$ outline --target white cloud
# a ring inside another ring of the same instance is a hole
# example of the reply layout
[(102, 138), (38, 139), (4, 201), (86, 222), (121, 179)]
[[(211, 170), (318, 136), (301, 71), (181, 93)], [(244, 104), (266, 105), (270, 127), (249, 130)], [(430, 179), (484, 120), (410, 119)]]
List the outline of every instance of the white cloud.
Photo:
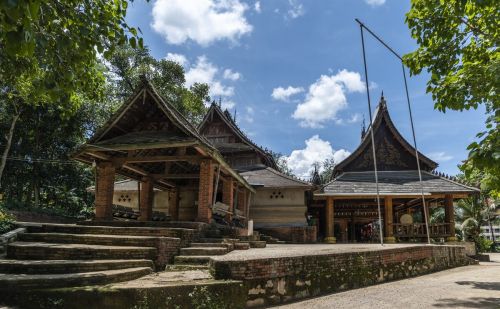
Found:
[(453, 159), (453, 156), (449, 155), (444, 152), (432, 152), (434, 153), (429, 153), (428, 155), (431, 159), (435, 161), (442, 162), (449, 161)]
[(366, 3), (373, 7), (377, 6), (381, 6), (381, 5), (385, 4), (386, 0), (365, 0)]
[(254, 109), (252, 107), (248, 106), (244, 109), (246, 110), (246, 114), (243, 116), (243, 120), (244, 120), (249, 123), (253, 123), (254, 121), (253, 114), (254, 116)]
[(223, 100), (221, 103), (221, 109), (225, 110), (226, 109), (230, 109), (235, 108), (233, 107), (237, 104), (233, 101), (229, 100)]
[(234, 88), (230, 86), (223, 85), (220, 80), (217, 79), (219, 68), (210, 62), (208, 60), (206, 56), (199, 56), (194, 66), (187, 69), (185, 74), (186, 84), (188, 87), (196, 83), (207, 83), (210, 87), (210, 96), (215, 97), (219, 96), (226, 97), (231, 97), (234, 93)]
[[(186, 72), (185, 76), (186, 80), (186, 86), (189, 87), (196, 83), (202, 83), (210, 85), (210, 96), (215, 99), (217, 97), (224, 97), (227, 99), (234, 95), (234, 87), (222, 83), (221, 79), (224, 78), (234, 81), (241, 76), (240, 73), (232, 71), (231, 69), (226, 69), (221, 73), (221, 69), (214, 64), (210, 62), (206, 56), (199, 56), (195, 63), (185, 68)], [(235, 103), (231, 101), (223, 103), (228, 108), (234, 108)]]
[(297, 0), (289, 0), (290, 9), (287, 12), (287, 17), (294, 19), (304, 15), (305, 12), (304, 11), (303, 5)]
[(346, 93), (351, 92), (363, 92), (365, 88), (359, 73), (344, 70), (339, 71), (336, 75), (323, 75), (314, 83), (310, 86), (305, 101), (299, 104), (292, 116), (295, 119), (300, 120), (300, 125), (304, 127), (321, 128), (326, 121), (331, 120), (337, 120), (337, 113), (341, 110), (345, 109), (348, 105)]
[(218, 40), (226, 40), (235, 41), (242, 36), (251, 32), (253, 27), (246, 21), (245, 12), (249, 7), (238, 0), (157, 0), (154, 4), (152, 12), (153, 17), (152, 26), (155, 31), (164, 36), (168, 43), (173, 44), (181, 44), (189, 40), (191, 40), (203, 46), (206, 46)]
[(275, 88), (274, 87), (271, 97), (276, 100), (287, 101), (289, 101), (290, 97), (296, 94), (300, 93), (304, 91), (304, 88), (300, 87), (295, 87), (289, 86), (286, 88), (281, 87)]
[(164, 59), (169, 60), (177, 63), (181, 65), (182, 66), (184, 66), (188, 64), (188, 60), (187, 59), (184, 55), (180, 54), (172, 53), (167, 53), (167, 55)]
[(256, 1), (254, 5), (254, 9), (257, 13), (261, 13), (261, 6), (260, 1)]
[(241, 78), (241, 74), (239, 72), (235, 72), (230, 69), (225, 69), (223, 75), (224, 78), (227, 79), (234, 81), (235, 81)]
[[(284, 158), (294, 174), (302, 178), (307, 178), (313, 170), (313, 163), (322, 163), (327, 159), (332, 159), (333, 157), (335, 163), (339, 163), (351, 153), (345, 149), (335, 150), (331, 146), (330, 142), (322, 140), (318, 135), (315, 135), (305, 141), (306, 147), (303, 149), (293, 150), (289, 156), (285, 156)], [(319, 171), (322, 172), (322, 166)]]
[(335, 123), (339, 125), (352, 124), (360, 122), (362, 118), (361, 114), (357, 113), (354, 113), (356, 114), (352, 114), (348, 119), (334, 119)]

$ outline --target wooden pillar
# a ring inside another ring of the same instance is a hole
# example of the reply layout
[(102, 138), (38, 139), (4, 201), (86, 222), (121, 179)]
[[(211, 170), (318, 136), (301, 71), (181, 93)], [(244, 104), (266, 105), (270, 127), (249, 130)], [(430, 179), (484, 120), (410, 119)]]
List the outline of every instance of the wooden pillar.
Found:
[(242, 211), (242, 215), (245, 216), (244, 222), (246, 223), (243, 225), (247, 226), (248, 217), (246, 217), (247, 209), (247, 191), (245, 187), (243, 187), (243, 189), (240, 195), (241, 197), (241, 206), (240, 210)]
[(388, 196), (387, 195), (384, 199), (384, 242), (387, 243), (395, 243), (395, 239), (393, 235), (393, 225), (392, 227), (393, 221), (393, 204), (392, 197)]
[(176, 221), (179, 220), (179, 193), (177, 189), (175, 189), (169, 193), (169, 214), (172, 220)]
[(139, 221), (151, 221), (152, 219), (154, 195), (153, 187), (153, 183), (152, 179), (148, 177), (144, 177), (141, 183), (140, 193), (139, 208), (140, 214)]
[(331, 197), (327, 197), (327, 200), (325, 212), (325, 219), (326, 229), (325, 242), (328, 243), (336, 243), (336, 239), (334, 236), (334, 199)]
[[(232, 179), (228, 179), (223, 182), (222, 202), (227, 205), (229, 206), (229, 211), (234, 214), (234, 182)], [(227, 213), (226, 219), (227, 217), (228, 222), (231, 222), (232, 218), (232, 215), (228, 214)]]
[(347, 219), (342, 219), (340, 222), (341, 238), (341, 242), (343, 243), (347, 243), (348, 241), (348, 224)]
[(444, 202), (445, 208), (445, 222), (449, 224), (449, 230), (448, 228), (449, 236), (447, 237), (447, 241), (454, 242), (452, 241), (457, 241), (457, 239), (455, 235), (455, 219), (453, 201), (453, 197), (451, 194), (447, 194), (446, 193)]
[(214, 167), (212, 161), (207, 159), (201, 161), (200, 166), (199, 188), (198, 195), (198, 202), (197, 221), (201, 222), (210, 223), (212, 215), (212, 210), (211, 208), (213, 200), (214, 182)]
[(114, 186), (115, 168), (111, 162), (97, 162), (96, 173), (97, 173), (95, 191), (95, 220), (112, 220), (112, 206), (113, 202)]

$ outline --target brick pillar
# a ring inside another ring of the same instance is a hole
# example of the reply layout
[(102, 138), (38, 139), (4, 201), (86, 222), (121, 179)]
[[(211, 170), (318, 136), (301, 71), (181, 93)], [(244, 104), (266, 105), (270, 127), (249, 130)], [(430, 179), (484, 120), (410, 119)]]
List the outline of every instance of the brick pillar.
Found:
[(172, 220), (177, 221), (175, 220), (179, 220), (179, 193), (177, 189), (175, 189), (169, 193), (169, 214)]
[(327, 200), (325, 212), (325, 213), (326, 235), (324, 241), (327, 243), (336, 243), (336, 239), (334, 236), (334, 200), (332, 197), (328, 197)]
[[(234, 181), (231, 179), (228, 180), (223, 182), (222, 202), (227, 205), (229, 206), (229, 211), (233, 213), (234, 211), (234, 207), (233, 209), (234, 203)], [(226, 217), (229, 223), (230, 221), (231, 223), (232, 217), (229, 213)]]
[(211, 160), (206, 159), (201, 161), (200, 166), (199, 188), (198, 197), (198, 208), (197, 221), (202, 222), (210, 223), (212, 212), (211, 208), (213, 200), (213, 195), (214, 173), (214, 169), (213, 164)]
[(153, 182), (151, 178), (145, 176), (141, 182), (140, 197), (139, 206), (140, 216), (139, 221), (152, 221), (152, 212), (154, 196), (153, 186)]
[(387, 243), (395, 243), (395, 239), (393, 235), (393, 204), (392, 197), (388, 196), (387, 195), (384, 199), (384, 242)]
[(95, 220), (112, 220), (112, 208), (114, 188), (115, 167), (113, 166), (111, 162), (99, 162), (96, 169), (97, 175), (95, 190)]
[(455, 224), (453, 200), (453, 196), (449, 194), (448, 193), (445, 197), (444, 203), (445, 207), (445, 222), (449, 224), (449, 235), (451, 235), (447, 237), (447, 241), (454, 242), (452, 241), (457, 241), (457, 239), (455, 235)]

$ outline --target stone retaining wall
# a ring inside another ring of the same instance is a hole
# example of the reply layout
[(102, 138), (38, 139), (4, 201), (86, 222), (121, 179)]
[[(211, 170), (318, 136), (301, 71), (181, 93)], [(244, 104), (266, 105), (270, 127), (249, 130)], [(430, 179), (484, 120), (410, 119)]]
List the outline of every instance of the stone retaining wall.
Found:
[(471, 260), (465, 256), (464, 247), (452, 246), (414, 246), (403, 248), (386, 249), (375, 251), (353, 252), (332, 254), (231, 261), (211, 261), (211, 268), (216, 279), (227, 279), (242, 280), (248, 291), (247, 307), (266, 306), (293, 301), (301, 299), (349, 289), (357, 288), (387, 281), (401, 279), (454, 267), (468, 265)]
[(28, 222), (51, 223), (74, 223), (80, 220), (76, 218), (63, 216), (40, 213), (29, 211), (11, 210), (7, 210), (8, 213), (15, 217), (15, 220), (19, 222)]

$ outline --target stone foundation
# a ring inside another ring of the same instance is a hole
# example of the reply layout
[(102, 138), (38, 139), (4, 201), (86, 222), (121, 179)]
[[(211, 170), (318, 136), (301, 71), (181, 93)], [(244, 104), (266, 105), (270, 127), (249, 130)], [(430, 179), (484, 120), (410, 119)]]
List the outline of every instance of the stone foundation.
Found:
[(293, 243), (315, 243), (317, 238), (316, 226), (304, 226), (288, 227), (284, 226), (282, 227), (269, 227), (258, 229), (261, 233), (271, 236), (280, 240), (287, 241)]
[(212, 261), (211, 265), (215, 279), (225, 279), (242, 280), (248, 292), (247, 307), (273, 305), (326, 294), (375, 284), (391, 280), (402, 279), (459, 266), (468, 265), (471, 260), (465, 256), (465, 248), (456, 246), (411, 246), (413, 247), (376, 250), (372, 251), (337, 253), (258, 259)]

